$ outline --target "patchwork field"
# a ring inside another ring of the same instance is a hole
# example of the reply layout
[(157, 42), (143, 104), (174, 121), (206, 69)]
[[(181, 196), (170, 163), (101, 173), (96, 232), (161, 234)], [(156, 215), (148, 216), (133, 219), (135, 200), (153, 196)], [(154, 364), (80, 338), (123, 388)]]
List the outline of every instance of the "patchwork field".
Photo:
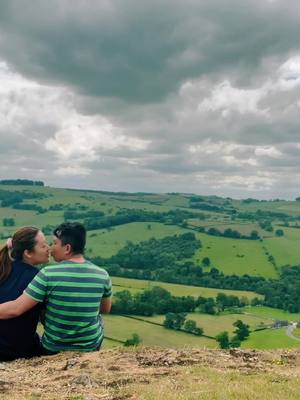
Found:
[(166, 236), (171, 236), (177, 234), (181, 234), (188, 231), (188, 230), (172, 225), (165, 225), (161, 223), (153, 222), (146, 223), (142, 222), (131, 223), (114, 227), (109, 230), (105, 229), (91, 231), (88, 235), (87, 247), (90, 251), (90, 255), (98, 255), (104, 257), (109, 257), (117, 253), (121, 248), (125, 246), (128, 241), (135, 243), (142, 241), (148, 240), (154, 237), (158, 239), (162, 238)]
[(217, 348), (217, 344), (215, 340), (202, 337), (198, 337), (187, 333), (169, 330), (163, 327), (151, 324), (141, 321), (121, 316), (109, 315), (105, 315), (103, 319), (105, 323), (105, 335), (111, 338), (123, 341), (131, 337), (133, 333), (137, 333), (140, 337), (143, 345), (159, 346), (166, 347), (181, 347), (185, 346)]
[[(22, 205), (34, 205), (46, 208), (40, 213), (35, 210), (21, 210), (12, 207), (0, 207), (0, 232), (3, 241), (21, 226), (34, 225), (39, 227), (54, 226), (64, 221), (65, 210), (101, 211), (107, 216), (114, 216), (119, 212), (126, 213), (126, 209), (164, 213), (171, 210), (176, 214), (184, 212), (193, 213), (192, 217), (172, 224), (167, 220), (163, 222), (133, 222), (87, 231), (87, 257), (100, 256), (106, 258), (113, 256), (129, 242), (137, 243), (154, 238), (159, 239), (192, 231), (201, 240), (202, 246), (191, 258), (183, 261), (193, 261), (197, 265), (201, 265), (203, 258), (209, 257), (211, 266), (201, 268), (206, 272), (215, 266), (226, 275), (234, 274), (240, 276), (245, 274), (279, 279), (282, 265), (299, 265), (300, 255), (300, 229), (280, 226), (284, 224), (297, 225), (300, 215), (300, 201), (241, 201), (211, 196), (201, 196), (182, 194), (115, 193), (32, 186), (14, 186), (0, 185), (0, 192), (22, 193), (41, 193), (46, 196), (41, 199), (24, 199)], [(105, 340), (104, 347), (119, 346), (134, 333), (139, 333), (143, 344), (176, 347), (187, 345), (198, 347), (217, 347), (216, 340), (195, 336), (185, 333), (167, 330), (160, 326), (120, 316), (105, 316), (106, 334), (110, 339)], [(245, 314), (230, 314), (214, 316), (195, 313), (189, 314), (188, 318), (194, 319), (207, 335), (214, 336), (224, 330), (232, 334), (234, 321), (241, 319), (255, 329), (263, 323), (267, 325), (276, 319), (292, 322), (300, 320), (300, 313), (293, 314), (276, 309), (265, 307), (248, 307), (242, 310)], [(218, 289), (116, 277), (112, 277), (114, 294), (122, 290), (128, 290), (132, 293), (138, 293), (145, 289), (155, 286), (163, 287), (175, 296), (215, 297), (219, 293), (252, 299), (255, 297), (264, 298), (254, 292)], [(287, 337), (284, 329), (252, 332), (244, 347), (256, 348), (299, 347), (299, 343)], [(251, 240), (217, 237), (197, 232), (194, 228), (201, 226), (218, 228), (222, 232), (229, 227), (247, 236), (255, 229), (263, 240)], [(268, 232), (260, 227), (260, 223), (265, 221), (273, 225), (273, 232)], [(4, 218), (13, 218), (15, 226), (4, 226)], [(164, 316), (149, 317), (149, 321), (162, 323)], [(235, 217), (240, 212), (254, 214), (247, 219)], [(283, 236), (276, 237), (275, 229), (283, 229)], [(261, 217), (252, 217), (259, 210), (265, 214)], [(60, 208), (58, 211), (50, 210), (53, 206)], [(300, 335), (299, 330), (295, 330), (294, 335)], [(275, 262), (270, 262), (271, 255)], [(235, 210), (235, 215), (230, 211)]]
[(218, 293), (224, 293), (227, 295), (234, 295), (240, 297), (245, 297), (250, 300), (256, 297), (262, 298), (262, 296), (253, 292), (233, 290), (217, 289), (185, 285), (174, 284), (162, 282), (149, 281), (143, 280), (131, 279), (116, 277), (112, 277), (113, 288), (115, 292), (123, 290), (128, 290), (132, 292), (136, 292), (141, 290), (148, 289), (154, 286), (159, 286), (169, 291), (172, 295), (177, 296), (192, 296), (196, 297), (200, 296), (205, 297), (216, 297)]
[(282, 228), (284, 232), (284, 237), (277, 237), (269, 238), (264, 240), (265, 245), (270, 253), (275, 259), (277, 266), (292, 265), (300, 265), (300, 245), (299, 247), (300, 239), (300, 229), (294, 228)]
[[(223, 331), (228, 331), (231, 335), (235, 329), (233, 323), (238, 320), (242, 320), (242, 321), (250, 326), (250, 330), (254, 330), (258, 328), (262, 324), (269, 324), (273, 321), (267, 318), (263, 318), (247, 315), (239, 314), (217, 315), (211, 315), (196, 313), (188, 313), (186, 319), (195, 320), (198, 326), (204, 329), (204, 334), (215, 337), (218, 334)], [(142, 317), (151, 322), (157, 322), (162, 324), (165, 318), (164, 316), (157, 316), (153, 317)]]
[(250, 337), (246, 341), (242, 342), (241, 347), (245, 349), (249, 348), (256, 349), (272, 349), (295, 348), (299, 348), (299, 342), (296, 341), (290, 338), (286, 335), (286, 328), (281, 328), (279, 329), (269, 329), (255, 332), (251, 333)]
[(257, 317), (268, 318), (275, 320), (287, 321), (292, 322), (300, 321), (300, 313), (289, 313), (289, 312), (273, 308), (260, 306), (256, 306), (258, 307), (245, 307), (242, 312), (249, 314), (257, 316)]
[(215, 237), (198, 233), (197, 235), (202, 243), (202, 249), (199, 249), (194, 256), (195, 261), (200, 262), (205, 257), (209, 257), (213, 265), (226, 274), (230, 275), (231, 274), (241, 275), (246, 274), (274, 278), (278, 277), (278, 273), (272, 264), (268, 261), (268, 257), (263, 248), (263, 242), (251, 240), (225, 238), (223, 237)]

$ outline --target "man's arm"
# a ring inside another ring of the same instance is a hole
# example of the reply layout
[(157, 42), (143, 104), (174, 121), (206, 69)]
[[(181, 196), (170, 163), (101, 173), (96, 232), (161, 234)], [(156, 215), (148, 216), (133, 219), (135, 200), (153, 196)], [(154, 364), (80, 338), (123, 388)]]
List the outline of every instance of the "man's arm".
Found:
[(105, 297), (107, 298), (102, 298), (100, 306), (100, 313), (102, 314), (106, 314), (110, 313), (112, 304), (112, 300), (111, 297)]
[(107, 314), (111, 311), (112, 301), (112, 283), (110, 278), (107, 274), (107, 281), (104, 287), (104, 290), (100, 305), (100, 313), (103, 314)]
[(1, 320), (15, 318), (23, 314), (27, 311), (31, 309), (39, 303), (28, 296), (25, 294), (23, 294), (15, 300), (0, 304), (0, 318)]

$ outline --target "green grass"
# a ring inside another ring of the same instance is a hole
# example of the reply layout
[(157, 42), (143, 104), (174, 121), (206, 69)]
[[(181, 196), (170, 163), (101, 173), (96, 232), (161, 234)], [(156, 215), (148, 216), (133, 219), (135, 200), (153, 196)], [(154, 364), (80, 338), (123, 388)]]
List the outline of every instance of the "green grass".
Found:
[(159, 326), (121, 316), (109, 315), (104, 315), (105, 327), (105, 334), (111, 338), (125, 341), (127, 339), (132, 336), (133, 333), (137, 333), (142, 340), (142, 345), (156, 345), (164, 347), (171, 347), (173, 348), (185, 346), (198, 347), (207, 347), (214, 348), (218, 346), (215, 340), (196, 336), (181, 332), (172, 331)]
[(242, 212), (255, 212), (259, 209), (266, 211), (276, 212), (283, 213), (291, 215), (300, 215), (300, 202), (294, 201), (285, 201), (271, 202), (273, 201), (265, 202), (258, 202), (246, 204), (238, 201), (234, 201), (233, 204), (236, 207)]
[(250, 338), (243, 342), (241, 346), (243, 348), (265, 349), (298, 348), (300, 343), (290, 338), (286, 335), (286, 328), (281, 328), (279, 329), (269, 329), (250, 333)]
[[(223, 331), (228, 331), (231, 335), (235, 329), (233, 325), (234, 322), (240, 319), (245, 323), (249, 325), (251, 330), (257, 329), (261, 323), (268, 324), (272, 323), (272, 320), (266, 318), (262, 318), (258, 317), (239, 314), (217, 315), (212, 315), (196, 313), (189, 313), (186, 318), (196, 321), (198, 326), (204, 329), (204, 334), (211, 336), (215, 336)], [(165, 316), (159, 315), (160, 316), (148, 317), (141, 317), (153, 322), (163, 323)]]
[(268, 367), (259, 371), (256, 369), (246, 371), (238, 368), (226, 368), (226, 361), (223, 359), (218, 359), (217, 366), (211, 367), (210, 365), (186, 367), (176, 369), (176, 377), (171, 375), (162, 377), (157, 381), (151, 382), (151, 384), (137, 383), (129, 390), (123, 389), (122, 393), (128, 394), (139, 399), (146, 400), (252, 400), (298, 400), (300, 380), (297, 372), (293, 367), (293, 372), (289, 375), (285, 374), (282, 370), (276, 372), (275, 366), (281, 368), (274, 363), (271, 370), (268, 365)]
[(118, 347), (122, 346), (119, 342), (106, 338), (104, 338), (101, 348), (102, 349), (108, 349), (116, 347)]
[(105, 229), (101, 230), (95, 230), (88, 233), (87, 247), (92, 252), (87, 254), (105, 257), (109, 257), (117, 253), (120, 249), (124, 247), (129, 240), (135, 243), (147, 240), (154, 237), (158, 239), (162, 238), (166, 236), (170, 236), (186, 232), (188, 231), (177, 226), (169, 225), (165, 225), (161, 223), (151, 222), (148, 223), (140, 222), (131, 223), (114, 227), (110, 230)]
[(277, 265), (282, 266), (290, 264), (291, 265), (299, 265), (300, 261), (300, 245), (299, 247), (300, 239), (300, 229), (291, 228), (287, 228), (277, 227), (284, 230), (284, 237), (275, 237), (264, 240), (265, 245), (269, 252), (275, 259)]
[(202, 243), (202, 248), (197, 251), (193, 259), (199, 263), (205, 257), (209, 257), (213, 265), (223, 272), (228, 275), (234, 274), (239, 275), (247, 274), (252, 275), (261, 276), (269, 278), (275, 278), (279, 276), (274, 267), (268, 260), (264, 250), (263, 249), (263, 242), (257, 241), (225, 238), (223, 237), (215, 237), (198, 233), (198, 236)]
[(19, 228), (25, 226), (36, 226), (40, 228), (47, 225), (57, 225), (63, 222), (63, 216), (62, 212), (57, 211), (53, 211), (42, 214), (36, 214), (32, 211), (18, 210), (14, 210), (8, 211), (8, 209), (0, 208), (0, 224), (2, 223), (2, 219), (6, 217), (9, 218), (11, 217), (15, 219), (16, 226), (12, 227), (0, 227), (1, 232), (8, 232), (13, 233)]
[[(299, 338), (300, 340), (300, 328), (296, 328), (293, 332), (293, 335)], [(299, 346), (300, 348), (300, 344), (299, 342)]]
[(290, 313), (286, 311), (268, 307), (259, 306), (255, 307), (247, 307), (242, 309), (244, 313), (245, 313), (265, 318), (270, 318), (276, 320), (286, 320), (290, 322), (293, 322), (300, 321), (300, 313)]
[(196, 297), (200, 296), (205, 297), (216, 297), (218, 293), (224, 293), (228, 295), (234, 295), (240, 297), (245, 297), (250, 300), (255, 297), (262, 298), (262, 296), (253, 292), (245, 291), (218, 289), (176, 284), (153, 281), (141, 280), (124, 278), (116, 277), (112, 277), (112, 282), (114, 286), (114, 291), (126, 290), (130, 290), (132, 292), (136, 292), (140, 290), (148, 289), (154, 286), (159, 286), (169, 291), (172, 295), (177, 296), (192, 296)]

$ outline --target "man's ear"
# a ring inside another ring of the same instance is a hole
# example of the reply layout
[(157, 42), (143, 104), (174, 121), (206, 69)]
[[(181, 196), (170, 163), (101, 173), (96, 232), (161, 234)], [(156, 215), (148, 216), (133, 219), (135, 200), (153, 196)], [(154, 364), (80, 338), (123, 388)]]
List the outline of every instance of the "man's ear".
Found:
[(72, 252), (72, 246), (70, 244), (66, 244), (65, 246), (65, 250), (66, 254), (70, 255)]

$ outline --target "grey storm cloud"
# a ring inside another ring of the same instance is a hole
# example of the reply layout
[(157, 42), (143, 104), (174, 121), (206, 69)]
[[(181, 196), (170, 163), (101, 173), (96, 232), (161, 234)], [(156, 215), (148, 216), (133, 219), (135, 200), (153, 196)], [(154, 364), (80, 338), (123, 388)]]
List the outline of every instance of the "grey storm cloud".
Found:
[(272, 0), (208, 0), (111, 0), (93, 1), (73, 0), (33, 1), (12, 0), (0, 3), (0, 95), (1, 177), (37, 177), (53, 185), (123, 190), (175, 191), (215, 193), (221, 195), (244, 196), (247, 191), (254, 197), (294, 197), (296, 188), (287, 188), (287, 176), (300, 181), (299, 161), (300, 141), (299, 111), (300, 105), (300, 3), (295, 1)]
[(300, 29), (299, 22), (300, 7), (298, 2), (249, 0), (241, 2), (237, 0), (218, 1), (214, 0), (154, 0), (150, 2), (138, 0), (108, 0), (87, 2), (82, 0), (55, 0), (50, 2), (33, 0), (24, 7), (24, 0), (12, 0), (0, 4), (0, 53), (21, 72), (36, 79), (70, 85), (83, 93), (96, 96), (115, 97), (135, 102), (155, 101), (178, 89), (179, 84), (185, 80), (205, 75), (229, 75), (242, 84), (255, 84), (257, 74), (268, 73), (267, 57), (281, 58), (298, 49)]

